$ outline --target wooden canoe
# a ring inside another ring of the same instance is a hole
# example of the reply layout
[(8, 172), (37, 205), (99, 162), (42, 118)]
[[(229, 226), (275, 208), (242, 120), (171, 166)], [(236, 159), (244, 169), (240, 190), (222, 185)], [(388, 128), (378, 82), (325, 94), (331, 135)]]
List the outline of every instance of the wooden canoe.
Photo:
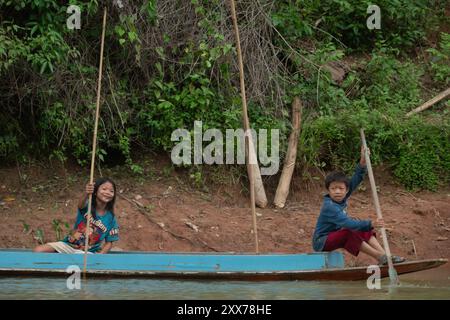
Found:
[[(366, 280), (371, 274), (367, 273), (367, 267), (345, 267), (343, 255), (339, 252), (321, 253), (277, 254), (227, 253), (169, 253), (147, 252), (116, 252), (103, 255), (88, 255), (87, 277), (120, 278), (159, 278), (256, 281), (291, 280), (326, 280), (339, 281)], [(68, 267), (75, 266), (82, 270), (83, 264), (83, 254), (35, 253), (29, 250), (11, 249), (0, 249), (0, 276), (68, 276)], [(447, 259), (432, 259), (400, 263), (395, 265), (398, 274), (404, 274), (438, 267), (446, 263)], [(388, 277), (388, 267), (380, 267), (381, 277)]]

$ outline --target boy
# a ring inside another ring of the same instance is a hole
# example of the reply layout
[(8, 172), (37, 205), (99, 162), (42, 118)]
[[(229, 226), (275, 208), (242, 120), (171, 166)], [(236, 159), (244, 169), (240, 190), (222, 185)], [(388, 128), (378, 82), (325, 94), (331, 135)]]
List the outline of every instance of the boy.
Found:
[[(356, 257), (360, 251), (374, 258), (381, 265), (387, 264), (387, 257), (384, 250), (377, 240), (373, 229), (384, 227), (384, 221), (378, 218), (376, 222), (369, 220), (362, 221), (353, 219), (347, 216), (346, 208), (348, 199), (352, 193), (362, 181), (367, 170), (363, 147), (361, 147), (361, 158), (359, 163), (356, 167), (354, 174), (350, 180), (341, 172), (334, 172), (328, 175), (325, 180), (325, 185), (329, 193), (325, 195), (322, 206), (313, 237), (313, 247), (315, 251), (332, 251), (339, 248), (343, 248)], [(399, 263), (405, 261), (405, 259), (397, 256), (392, 256), (393, 263)]]

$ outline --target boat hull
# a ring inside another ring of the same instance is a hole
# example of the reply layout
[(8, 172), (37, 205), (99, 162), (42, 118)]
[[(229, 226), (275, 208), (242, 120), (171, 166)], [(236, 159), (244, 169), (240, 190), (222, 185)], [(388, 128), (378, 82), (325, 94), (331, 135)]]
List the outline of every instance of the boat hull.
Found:
[[(344, 267), (343, 255), (339, 252), (298, 254), (269, 254), (201, 253), (179, 253), (123, 252), (104, 255), (88, 255), (87, 276), (91, 278), (145, 278), (227, 280), (266, 281), (297, 280), (326, 280), (339, 281), (366, 280), (370, 275), (367, 271), (367, 267)], [(78, 254), (36, 253), (25, 250), (5, 250), (0, 250), (0, 276), (68, 276), (68, 266), (80, 270), (83, 266), (83, 255)], [(438, 267), (446, 263), (447, 259), (430, 259), (396, 264), (395, 268), (398, 274), (404, 274)], [(382, 278), (388, 277), (388, 267), (384, 266), (380, 268)]]

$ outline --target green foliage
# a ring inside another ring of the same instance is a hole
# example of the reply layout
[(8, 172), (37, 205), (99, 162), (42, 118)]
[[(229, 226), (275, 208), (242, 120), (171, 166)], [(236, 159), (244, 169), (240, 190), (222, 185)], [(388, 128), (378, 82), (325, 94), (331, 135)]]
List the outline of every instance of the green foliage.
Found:
[[(223, 123), (233, 123), (234, 127), (237, 125), (236, 118), (236, 114), (225, 109), (225, 103), (218, 93), (213, 91), (209, 79), (201, 74), (190, 74), (182, 85), (178, 87), (172, 82), (164, 83), (159, 80), (155, 80), (146, 91), (146, 95), (149, 97), (148, 102), (141, 110), (138, 117), (143, 124), (144, 130), (151, 133), (151, 138), (154, 144), (168, 150), (174, 144), (170, 140), (172, 131), (179, 128), (193, 128), (194, 120), (203, 121), (203, 128), (221, 128)], [(226, 111), (229, 116), (227, 119), (223, 120), (224, 113), (221, 111)]]
[[(424, 39), (427, 28), (436, 23), (432, 18), (432, 12), (439, 11), (442, 5), (439, 1), (433, 1), (431, 5), (427, 0), (402, 1), (382, 0), (375, 2), (368, 0), (355, 1), (351, 0), (286, 0), (277, 2), (276, 9), (272, 14), (272, 21), (289, 40), (296, 41), (302, 38), (309, 37), (330, 39), (331, 35), (353, 49), (364, 47), (373, 47), (377, 41), (384, 40), (390, 47), (411, 47), (416, 43)], [(366, 23), (369, 16), (367, 12), (368, 6), (375, 4), (381, 8), (381, 30), (368, 30)]]
[[(55, 232), (57, 242), (63, 239), (64, 234), (68, 232), (70, 229), (70, 225), (66, 222), (62, 222), (61, 220), (57, 219), (53, 219), (52, 222), (52, 227)], [(64, 226), (66, 230), (64, 233), (63, 226)]]
[(341, 97), (345, 95), (346, 85), (334, 90), (342, 92), (333, 100), (326, 100), (320, 106), (320, 114), (309, 113), (309, 120), (304, 122), (300, 139), (299, 156), (304, 165), (327, 169), (340, 168), (350, 173), (358, 159), (360, 142), (359, 129), (364, 127), (374, 164), (388, 163), (392, 167), (394, 175), (407, 187), (411, 189), (423, 188), (433, 190), (449, 181), (450, 177), (449, 157), (448, 152), (450, 144), (450, 120), (447, 113), (440, 120), (429, 123), (417, 118), (409, 119), (405, 118), (406, 111), (420, 103), (420, 91), (418, 87), (420, 80), (421, 70), (410, 62), (400, 62), (391, 55), (374, 51), (371, 58), (360, 72), (353, 75), (352, 82), (359, 83), (352, 99), (348, 99), (343, 105)]
[(23, 233), (27, 234), (29, 233), (31, 229), (29, 224), (27, 224), (24, 220), (20, 220), (22, 223), (23, 229)]
[[(253, 129), (280, 129), (280, 151), (282, 156), (290, 130), (290, 104), (294, 96), (299, 96), (305, 105), (299, 147), (299, 159), (302, 169), (313, 165), (323, 169), (340, 168), (351, 171), (359, 154), (359, 128), (364, 126), (375, 164), (388, 164), (399, 181), (408, 187), (433, 189), (449, 179), (449, 112), (431, 121), (420, 121), (420, 116), (404, 119), (404, 113), (422, 102), (425, 71), (431, 73), (438, 86), (449, 84), (450, 37), (442, 32), (439, 46), (430, 50), (430, 65), (419, 64), (411, 55), (413, 47), (424, 46), (425, 35), (436, 30), (437, 21), (442, 20), (442, 0), (382, 1), (376, 3), (381, 9), (381, 30), (368, 30), (367, 24), (369, 0), (281, 0), (267, 6), (260, 2), (238, 3), (238, 15), (245, 66), (249, 118)], [(242, 127), (241, 101), (233, 31), (228, 23), (230, 9), (221, 0), (190, 0), (179, 12), (181, 24), (171, 18), (173, 2), (142, 0), (119, 11), (109, 11), (106, 36), (97, 155), (103, 165), (122, 164), (137, 176), (145, 174), (144, 169), (133, 161), (135, 156), (149, 149), (169, 151), (176, 142), (171, 141), (171, 133), (178, 128), (193, 130), (194, 121), (202, 120), (204, 129), (216, 128), (222, 131)], [(0, 98), (2, 102), (0, 117), (0, 156), (1, 160), (18, 161), (28, 158), (74, 159), (82, 166), (90, 162), (101, 29), (102, 3), (98, 1), (0, 0), (0, 6), (4, 20), (0, 21)], [(82, 14), (82, 31), (66, 29), (67, 8), (69, 4), (80, 5)], [(193, 185), (202, 186), (208, 178), (202, 168), (190, 167)], [(334, 81), (329, 66), (342, 64), (348, 67), (345, 78)], [(258, 67), (252, 60), (254, 52), (260, 52), (261, 63)], [(55, 232), (61, 222), (55, 221)], [(266, 85), (267, 78), (274, 82)]]
[(448, 84), (450, 83), (450, 33), (441, 33), (441, 39), (439, 43), (439, 49), (432, 48), (427, 50), (432, 56), (431, 61), (431, 69), (434, 75), (435, 80)]
[(420, 67), (408, 61), (402, 62), (394, 58), (390, 50), (385, 48), (381, 48), (372, 52), (372, 57), (365, 69), (365, 74), (361, 76), (362, 80), (360, 95), (365, 97), (372, 107), (393, 108), (408, 110), (417, 105), (420, 101), (420, 95), (421, 91), (419, 86), (421, 77), (423, 73)]
[[(137, 19), (136, 15), (130, 15), (120, 14), (120, 23), (114, 27), (114, 32), (121, 46), (125, 46), (127, 45), (132, 46), (135, 52), (135, 59), (137, 63), (140, 63), (141, 53), (141, 40), (140, 40), (136, 24)], [(127, 53), (126, 49), (123, 53)]]
[(448, 152), (450, 145), (450, 123), (448, 117), (445, 123), (433, 124), (427, 124), (417, 119), (398, 121), (400, 114), (394, 110), (388, 113), (359, 108), (356, 106), (334, 115), (320, 117), (305, 125), (300, 140), (300, 156), (306, 161), (317, 167), (326, 169), (339, 168), (351, 173), (359, 157), (359, 129), (364, 127), (369, 147), (371, 151), (371, 157), (374, 165), (387, 162), (391, 165), (395, 176), (409, 189), (415, 189), (420, 188), (433, 190), (440, 185), (444, 185), (450, 181), (450, 159)]
[[(44, 109), (39, 119), (38, 125), (42, 133), (40, 136), (40, 144), (42, 148), (47, 149), (51, 148), (56, 142), (66, 150), (71, 150), (73, 155), (82, 166), (88, 163), (90, 149), (89, 138), (88, 138), (91, 134), (92, 121), (93, 117), (79, 117), (67, 117), (68, 112), (67, 107), (60, 102), (56, 102)], [(60, 160), (64, 160), (64, 156), (53, 153)], [(83, 108), (78, 108), (80, 112)]]
[[(138, 120), (141, 125), (139, 134), (151, 140), (154, 146), (168, 150), (175, 144), (170, 140), (172, 131), (182, 127), (193, 131), (194, 121), (202, 121), (204, 130), (211, 128), (223, 129), (239, 127), (241, 122), (240, 107), (220, 92), (227, 87), (225, 83), (220, 89), (212, 82), (209, 74), (216, 71), (228, 77), (229, 63), (223, 60), (231, 54), (232, 45), (224, 41), (224, 37), (216, 28), (215, 22), (220, 21), (220, 15), (213, 12), (207, 16), (206, 5), (213, 5), (218, 1), (192, 1), (196, 12), (200, 18), (198, 26), (204, 33), (202, 38), (198, 43), (188, 42), (181, 51), (176, 51), (180, 65), (177, 71), (166, 65), (165, 60), (174, 52), (158, 46), (155, 51), (160, 59), (155, 65), (157, 75), (149, 83), (144, 92), (145, 96), (145, 102), (137, 107), (138, 111), (137, 116)], [(172, 81), (175, 73), (178, 82)]]
[(204, 187), (204, 177), (202, 177), (202, 172), (201, 170), (197, 168), (194, 172), (190, 174), (190, 178), (192, 183), (195, 187), (199, 189), (203, 187)]
[(14, 154), (19, 148), (18, 144), (17, 139), (15, 136), (11, 135), (6, 135), (4, 136), (0, 136), (0, 156), (5, 158), (10, 156)]
[(142, 11), (144, 11), (147, 13), (147, 17), (148, 21), (152, 24), (157, 24), (158, 19), (157, 14), (157, 9), (156, 0), (148, 0), (143, 4), (142, 9)]
[(65, 62), (70, 52), (70, 48), (64, 39), (63, 35), (66, 31), (65, 25), (65, 7), (61, 5), (56, 1), (31, 0), (13, 1), (0, 0), (0, 6), (9, 11), (8, 20), (2, 21), (0, 29), (0, 55), (4, 56), (4, 62), (0, 64), (0, 74), (15, 62), (19, 60), (25, 60), (40, 73), (53, 73), (57, 65)]
[(307, 8), (301, 8), (304, 6), (299, 6), (298, 4), (291, 1), (284, 1), (281, 5), (278, 1), (279, 9), (272, 13), (271, 19), (274, 26), (284, 35), (289, 42), (295, 42), (297, 39), (312, 36), (314, 32), (313, 26), (310, 24), (311, 20), (307, 18), (311, 12), (311, 10), (307, 10)]
[(38, 241), (39, 244), (43, 244), (45, 243), (44, 238), (44, 231), (41, 229), (39, 228), (34, 232), (33, 237), (36, 241)]
[(20, 28), (16, 25), (8, 25), (4, 24), (0, 30), (0, 75), (4, 72), (9, 69), (10, 66), (14, 64), (19, 60), (27, 56), (29, 52), (29, 47), (25, 45), (23, 41), (21, 41), (14, 33)]
[(444, 185), (450, 181), (450, 158), (448, 150), (450, 150), (450, 129), (448, 116), (445, 122), (437, 125), (424, 123), (420, 118), (416, 118), (409, 121), (408, 131), (401, 133), (402, 137), (402, 142), (399, 147), (399, 157), (396, 163), (394, 174), (409, 188), (414, 189), (421, 188), (433, 190), (439, 185)]

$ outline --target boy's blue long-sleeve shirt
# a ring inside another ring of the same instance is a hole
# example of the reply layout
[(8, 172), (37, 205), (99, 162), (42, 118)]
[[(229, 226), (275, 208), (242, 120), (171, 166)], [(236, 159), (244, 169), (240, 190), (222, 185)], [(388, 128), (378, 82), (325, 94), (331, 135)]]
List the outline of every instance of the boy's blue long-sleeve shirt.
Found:
[(361, 231), (368, 231), (372, 229), (371, 220), (365, 220), (362, 221), (349, 218), (346, 211), (347, 205), (347, 201), (351, 194), (358, 186), (364, 178), (367, 168), (362, 166), (358, 163), (350, 182), (349, 189), (344, 199), (340, 202), (336, 202), (330, 198), (329, 194), (325, 195), (313, 237), (313, 249), (316, 251), (322, 251), (325, 245), (326, 240), (329, 233), (344, 228)]

